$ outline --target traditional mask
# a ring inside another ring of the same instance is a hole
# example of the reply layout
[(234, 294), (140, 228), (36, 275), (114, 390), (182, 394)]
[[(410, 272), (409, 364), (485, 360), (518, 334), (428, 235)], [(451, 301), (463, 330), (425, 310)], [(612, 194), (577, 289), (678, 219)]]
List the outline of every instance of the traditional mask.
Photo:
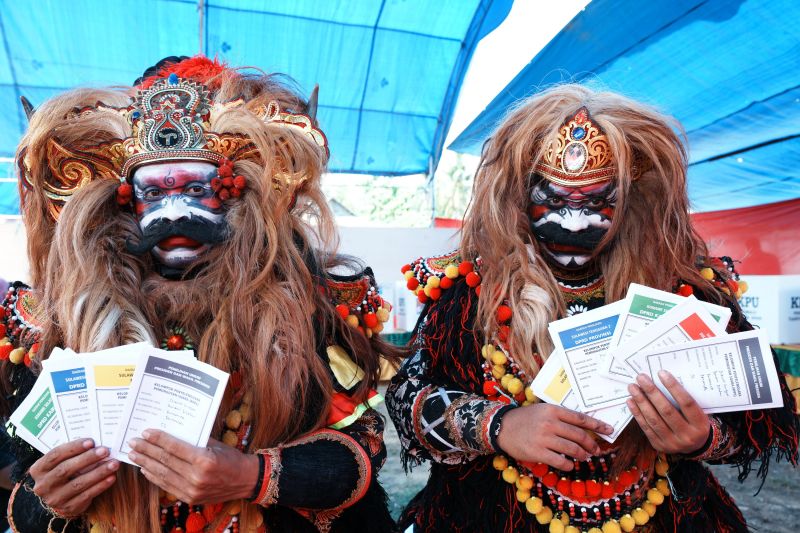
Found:
[(586, 108), (581, 108), (564, 122), (556, 135), (545, 147), (542, 159), (534, 165), (534, 178), (529, 199), (529, 215), (532, 231), (552, 261), (562, 268), (579, 269), (588, 263), (611, 225), (616, 203), (616, 188), (613, 181), (615, 168), (611, 150), (606, 135), (592, 120)]

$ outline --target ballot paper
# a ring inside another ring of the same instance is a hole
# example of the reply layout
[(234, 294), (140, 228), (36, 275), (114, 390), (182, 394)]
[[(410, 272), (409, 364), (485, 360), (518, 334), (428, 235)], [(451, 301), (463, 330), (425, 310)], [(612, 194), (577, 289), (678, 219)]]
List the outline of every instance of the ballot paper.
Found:
[(717, 322), (695, 297), (689, 297), (654, 321), (646, 328), (619, 347), (610, 351), (612, 357), (626, 366), (629, 373), (629, 382), (634, 382), (636, 375), (645, 371), (643, 353), (662, 347), (678, 345), (694, 340), (721, 336), (726, 334), (725, 325)]
[(46, 453), (57, 446), (68, 441), (67, 436), (60, 419), (57, 414), (49, 386), (49, 377), (40, 375), (27, 396), (10, 417), (10, 422), (16, 427), (16, 434), (42, 453)]
[(174, 360), (165, 358), (159, 350), (149, 349), (142, 354), (136, 367), (123, 414), (121, 428), (117, 433), (111, 455), (118, 459), (133, 464), (127, 455), (130, 451), (129, 440), (140, 437), (144, 430), (151, 428), (164, 431), (194, 446), (206, 446), (228, 379), (228, 374), (212, 366), (193, 359)]
[(671, 399), (671, 397), (657, 375), (660, 370), (667, 370), (677, 379), (705, 412), (713, 413), (783, 407), (783, 400), (778, 376), (765, 330), (755, 330), (693, 341), (675, 346), (666, 346), (646, 354), (644, 358), (646, 371), (661, 390)]
[(593, 310), (550, 323), (549, 328), (550, 334), (569, 380), (573, 388), (580, 411), (587, 413), (603, 408), (624, 403), (629, 396), (626, 384), (599, 374), (599, 366), (608, 349), (619, 320), (623, 302), (616, 302)]
[(70, 357), (65, 354), (54, 359), (43, 360), (44, 371), (41, 377), (49, 377), (48, 384), (57, 416), (61, 421), (68, 441), (83, 438), (94, 438), (93, 425), (84, 366), (82, 361), (77, 357)]
[[(536, 396), (545, 402), (556, 405), (575, 411), (581, 412), (580, 405), (576, 399), (576, 395), (571, 386), (567, 375), (562, 365), (560, 355), (553, 352), (539, 371), (531, 384), (531, 388)], [(613, 443), (631, 420), (632, 416), (628, 409), (625, 403), (585, 413), (612, 426), (613, 430), (611, 435), (597, 434), (607, 442)]]
[[(620, 319), (620, 324), (611, 340), (610, 347), (600, 366), (600, 374), (624, 382), (631, 382), (635, 377), (628, 365), (614, 357), (615, 348), (622, 345), (641, 332), (655, 320), (677, 305), (685, 301), (686, 297), (633, 283), (629, 287), (623, 303), (623, 308)], [(705, 302), (701, 302), (716, 321), (724, 326), (728, 323), (732, 312), (729, 308)]]

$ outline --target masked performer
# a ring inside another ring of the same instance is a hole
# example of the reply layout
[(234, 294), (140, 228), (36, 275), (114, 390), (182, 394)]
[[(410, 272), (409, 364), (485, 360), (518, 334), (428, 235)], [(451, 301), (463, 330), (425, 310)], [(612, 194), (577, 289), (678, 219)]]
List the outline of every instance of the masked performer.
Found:
[(30, 388), (45, 356), (58, 345), (84, 353), (144, 340), (171, 349), (193, 348), (198, 358), (232, 374), (208, 448), (196, 448), (154, 429), (134, 441), (131, 458), (141, 469), (107, 460), (108, 450), (85, 440), (64, 444), (41, 456), (19, 441), (18, 483), (9, 512), (15, 532), (78, 530), (133, 532), (386, 531), (393, 527), (376, 475), (386, 455), (382, 440), (383, 420), (374, 410), (380, 353), (394, 355), (377, 337), (390, 308), (376, 292), (370, 269), (347, 276), (333, 276), (329, 269), (348, 268), (334, 254), (334, 225), (319, 185), (327, 157), (327, 141), (315, 122), (315, 97), (308, 103), (281, 77), (234, 70), (203, 57), (171, 58), (155, 66), (132, 88), (72, 91), (50, 100), (34, 111), (18, 153), (22, 201), (34, 290), (15, 282), (6, 300), (3, 379), (13, 408)]
[(388, 407), (401, 436), (405, 464), (431, 461), (431, 479), (405, 510), (402, 522), (418, 531), (530, 531), (610, 533), (624, 531), (730, 532), (746, 530), (744, 517), (702, 462), (738, 464), (742, 479), (759, 460), (759, 475), (766, 475), (770, 455), (797, 461), (797, 428), (792, 399), (782, 379), (784, 408), (707, 416), (671, 376), (663, 380), (681, 406), (678, 412), (644, 375), (632, 386), (629, 407), (636, 420), (611, 446), (587, 432), (610, 433), (610, 426), (587, 416), (555, 406), (538, 403), (526, 387), (552, 350), (548, 322), (622, 299), (631, 281), (728, 306), (734, 311), (727, 331), (751, 330), (736, 301), (737, 283), (731, 262), (705, 258), (706, 247), (692, 227), (686, 189), (687, 156), (673, 122), (650, 108), (617, 95), (566, 85), (543, 92), (512, 112), (485, 147), (475, 182), (473, 202), (464, 223), (460, 253), (415, 261), (404, 268), (409, 286), (426, 304), (415, 335), (415, 354), (405, 362), (389, 390)]

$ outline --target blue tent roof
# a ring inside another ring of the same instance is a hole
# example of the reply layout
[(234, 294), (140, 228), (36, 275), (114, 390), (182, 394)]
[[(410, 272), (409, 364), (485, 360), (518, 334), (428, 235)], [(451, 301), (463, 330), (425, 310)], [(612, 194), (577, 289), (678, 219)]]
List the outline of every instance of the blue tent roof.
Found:
[(614, 90), (653, 104), (680, 120), (687, 132), (690, 149), (690, 196), (697, 211), (737, 208), (800, 197), (800, 25), (800, 3), (795, 0), (677, 0), (649, 2), (630, 0), (594, 0), (565, 27), (507, 86), (449, 147), (457, 151), (479, 153), (482, 144), (515, 101), (536, 92), (537, 88), (568, 79)]
[[(201, 50), (208, 56), (217, 56), (235, 66), (248, 65), (293, 76), (307, 92), (318, 82), (320, 90), (318, 117), (331, 145), (331, 171), (392, 175), (430, 172), (437, 166), (464, 74), (477, 42), (505, 19), (513, 0), (446, 0), (433, 3), (422, 0), (344, 0), (320, 2), (309, 0), (205, 0), (138, 0), (134, 2), (98, 0), (49, 1), (35, 2), (4, 2), (0, 18), (0, 157), (11, 157), (27, 124), (18, 97), (24, 94), (35, 106), (58, 92), (80, 85), (129, 84), (163, 56), (192, 55)], [(15, 184), (1, 179), (0, 170), (0, 214), (16, 213)]]

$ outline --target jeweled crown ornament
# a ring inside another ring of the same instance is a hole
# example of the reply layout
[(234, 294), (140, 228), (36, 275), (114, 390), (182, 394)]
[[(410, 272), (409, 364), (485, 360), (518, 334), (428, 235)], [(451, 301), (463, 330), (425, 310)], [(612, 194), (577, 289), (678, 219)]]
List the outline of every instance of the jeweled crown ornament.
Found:
[(533, 168), (547, 180), (562, 186), (580, 187), (609, 180), (614, 176), (615, 170), (611, 149), (606, 135), (592, 120), (587, 109), (582, 107), (562, 125), (556, 137), (547, 147), (540, 161)]

